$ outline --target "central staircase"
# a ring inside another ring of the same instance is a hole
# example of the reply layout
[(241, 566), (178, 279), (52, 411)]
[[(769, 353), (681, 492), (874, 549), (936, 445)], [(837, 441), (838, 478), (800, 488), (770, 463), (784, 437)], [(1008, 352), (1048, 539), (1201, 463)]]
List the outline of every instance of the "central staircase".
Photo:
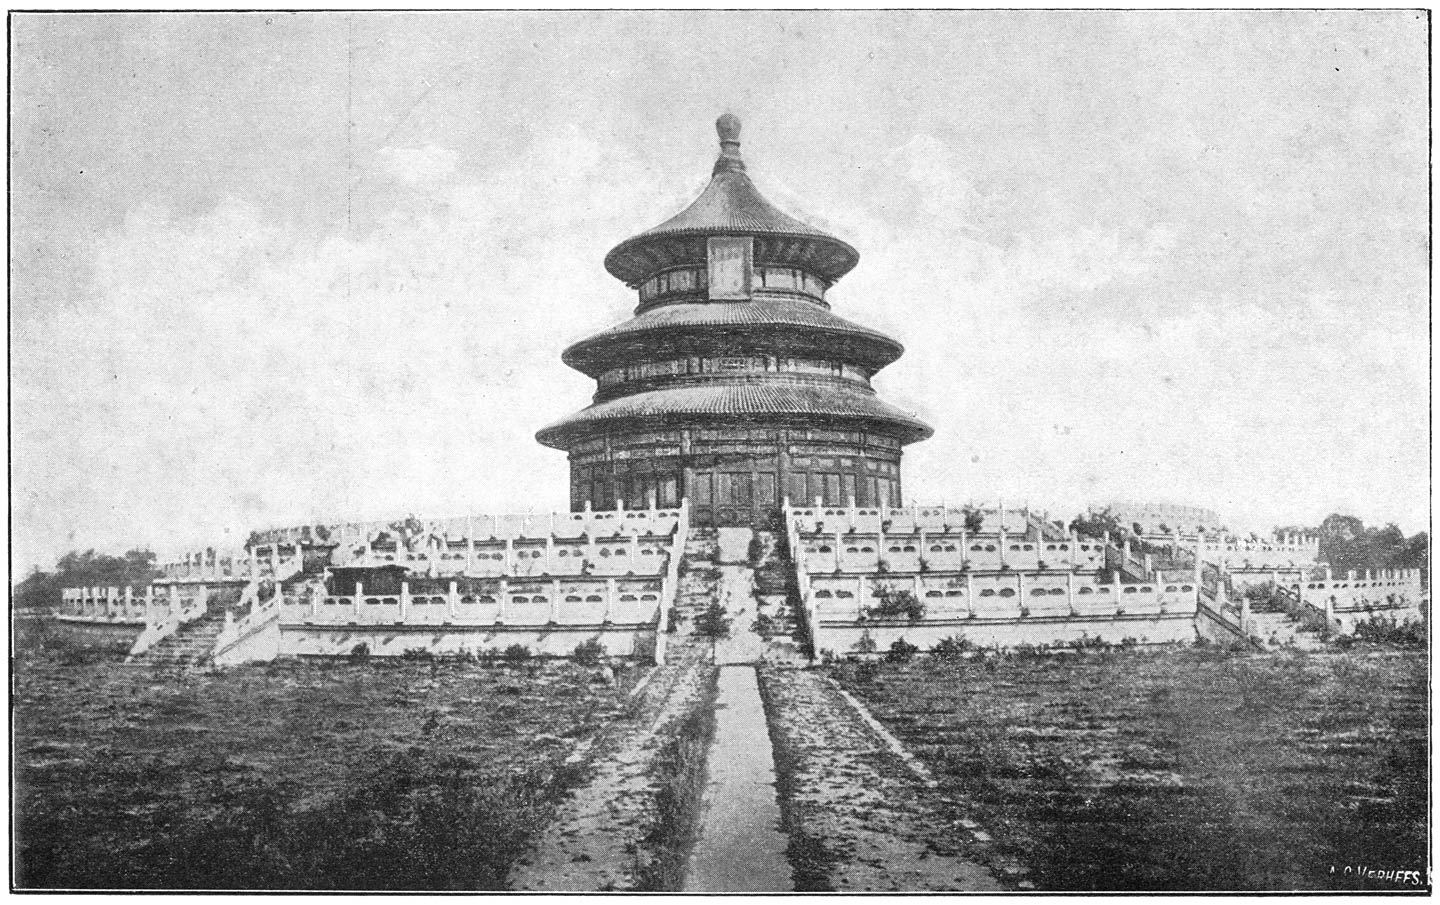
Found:
[(126, 661), (128, 665), (155, 667), (195, 667), (207, 665), (210, 661), (217, 638), (224, 626), (223, 612), (219, 614), (209, 614), (183, 626), (145, 651)]
[(717, 531), (713, 528), (698, 527), (690, 529), (686, 538), (675, 602), (674, 629), (667, 647), (667, 662), (682, 657), (684, 649), (697, 646), (700, 640), (694, 637), (696, 619), (716, 599), (719, 574), (718, 561), (719, 556)]

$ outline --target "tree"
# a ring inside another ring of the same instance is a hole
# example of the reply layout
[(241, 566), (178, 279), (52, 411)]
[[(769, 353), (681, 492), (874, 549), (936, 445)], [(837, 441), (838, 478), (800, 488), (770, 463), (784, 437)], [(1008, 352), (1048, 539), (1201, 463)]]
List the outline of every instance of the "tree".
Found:
[(1319, 559), (1339, 572), (1400, 568), (1416, 568), (1421, 570), (1422, 580), (1428, 580), (1428, 533), (1420, 532), (1407, 539), (1396, 524), (1390, 523), (1381, 528), (1367, 528), (1360, 518), (1336, 513), (1327, 516), (1318, 528), (1283, 526), (1276, 529), (1279, 534), (1310, 534), (1319, 536)]
[(84, 551), (72, 551), (61, 557), (54, 572), (46, 572), (36, 568), (24, 579), (13, 587), (11, 593), (12, 609), (58, 609), (62, 600), (62, 590), (69, 587), (146, 586), (161, 574), (155, 566), (155, 554), (147, 550), (133, 549), (120, 556), (101, 554), (91, 549)]
[(1103, 538), (1108, 532), (1113, 539), (1117, 539), (1124, 531), (1111, 509), (1108, 507), (1098, 512), (1093, 511), (1077, 517), (1070, 522), (1070, 529), (1079, 535), (1097, 539)]
[(967, 506), (962, 509), (964, 521), (964, 528), (967, 533), (980, 533), (983, 529), (985, 520), (983, 511), (973, 506)]
[(714, 601), (695, 619), (695, 633), (711, 641), (712, 649), (712, 660), (715, 652), (715, 647), (718, 641), (729, 637), (732, 621), (724, 607), (719, 601)]

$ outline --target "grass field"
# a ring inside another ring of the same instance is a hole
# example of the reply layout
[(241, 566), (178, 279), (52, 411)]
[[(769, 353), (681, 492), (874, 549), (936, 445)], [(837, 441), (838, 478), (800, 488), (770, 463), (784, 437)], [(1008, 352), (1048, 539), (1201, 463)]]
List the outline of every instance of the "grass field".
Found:
[(45, 650), (18, 658), (13, 673), (17, 885), (28, 888), (502, 889), (511, 864), (550, 817), (557, 797), (584, 778), (585, 767), (564, 763), (569, 753), (626, 709), (624, 687), (607, 687), (584, 669), (566, 664), (494, 666), (424, 662), (282, 663), (209, 674), (160, 674)]
[[(949, 664), (921, 657), (908, 664), (842, 664), (832, 673), (935, 772), (944, 795), (986, 826), (1002, 849), (1030, 867), (1031, 878), (1041, 890), (1421, 890), (1428, 881), (1428, 663), (1424, 648), (1317, 655), (1236, 655), (1201, 649), (1092, 653), (1081, 656), (988, 657)], [(1359, 879), (1361, 871), (1418, 871), (1417, 879)]]

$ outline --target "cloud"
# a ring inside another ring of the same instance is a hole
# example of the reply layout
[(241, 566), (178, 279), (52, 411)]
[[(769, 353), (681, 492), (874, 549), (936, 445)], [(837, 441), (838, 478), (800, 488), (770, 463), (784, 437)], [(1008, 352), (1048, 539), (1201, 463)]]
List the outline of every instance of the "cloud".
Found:
[(454, 151), (433, 145), (417, 148), (383, 148), (375, 154), (382, 171), (408, 185), (430, 184), (442, 181), (454, 173), (458, 163), (458, 156)]
[(632, 190), (641, 181), (631, 159), (570, 129), (541, 134), (523, 161), (467, 177), (441, 149), (382, 155), (382, 165), (412, 188), (369, 232), (307, 239), (272, 213), (233, 197), (196, 216), (183, 217), (153, 206), (138, 207), (99, 242), (92, 299), (17, 328), (13, 350), (17, 556), (46, 563), (73, 542), (104, 547), (234, 542), (261, 523), (426, 513), (565, 507), (567, 482), (564, 455), (535, 445), (535, 430), (587, 402), (593, 386), (558, 362), (563, 343), (622, 318), (634, 300), (597, 268), (606, 247), (650, 206)]

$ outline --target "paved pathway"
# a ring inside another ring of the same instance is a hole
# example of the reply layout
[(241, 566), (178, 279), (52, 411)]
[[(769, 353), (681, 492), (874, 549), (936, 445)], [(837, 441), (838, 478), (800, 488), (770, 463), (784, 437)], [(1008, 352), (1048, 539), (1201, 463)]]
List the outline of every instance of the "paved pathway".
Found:
[(720, 668), (715, 734), (709, 754), (709, 781), (705, 793), (701, 832), (687, 867), (684, 892), (780, 892), (793, 890), (792, 871), (785, 854), (787, 839), (780, 829), (780, 815), (775, 788), (775, 768), (754, 667), (733, 665)]

